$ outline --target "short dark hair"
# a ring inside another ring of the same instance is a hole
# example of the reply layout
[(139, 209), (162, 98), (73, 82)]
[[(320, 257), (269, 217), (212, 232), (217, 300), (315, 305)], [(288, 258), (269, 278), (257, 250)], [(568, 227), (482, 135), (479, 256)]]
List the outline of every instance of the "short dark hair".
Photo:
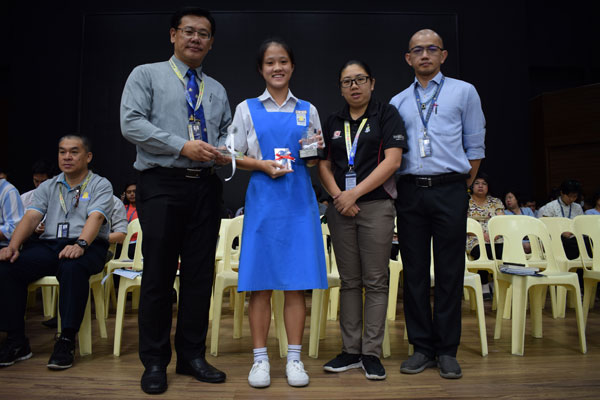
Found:
[(76, 134), (69, 134), (64, 136), (59, 139), (58, 144), (60, 145), (61, 142), (66, 139), (73, 139), (80, 140), (86, 152), (90, 152), (92, 151), (91, 142), (88, 137), (78, 135)]
[(520, 192), (511, 188), (505, 192), (503, 197), (502, 200), (505, 203), (506, 196), (511, 192), (517, 201), (517, 204), (520, 206), (522, 203), (518, 200), (522, 197), (521, 196)]
[(271, 37), (263, 41), (259, 47), (256, 60), (257, 66), (257, 70), (262, 73), (262, 66), (265, 54), (268, 48), (272, 45), (277, 45), (282, 47), (287, 53), (289, 58), (292, 65), (295, 66), (295, 59), (294, 54), (290, 46), (282, 39), (278, 37)]
[(46, 160), (38, 160), (33, 164), (32, 171), (32, 175), (39, 174), (46, 174), (48, 177), (52, 177), (54, 172), (53, 164), (52, 164)]
[(560, 186), (560, 192), (563, 194), (567, 195), (571, 193), (576, 193), (579, 195), (581, 192), (581, 184), (576, 180), (570, 179), (566, 179), (568, 180), (563, 181)]
[(364, 69), (367, 74), (370, 78), (373, 78), (371, 70), (368, 64), (362, 60), (352, 59), (343, 64), (343, 66), (339, 69), (338, 76), (338, 82), (341, 78), (342, 73), (348, 66), (353, 65), (357, 65)]
[(210, 22), (211, 28), (211, 36), (215, 37), (216, 29), (216, 25), (215, 21), (213, 17), (209, 11), (198, 7), (183, 7), (178, 10), (172, 15), (171, 20), (171, 28), (177, 29), (181, 23), (182, 18), (188, 15), (192, 15), (206, 18)]
[(595, 208), (596, 206), (596, 204), (600, 198), (600, 191), (596, 191), (598, 192), (595, 192), (592, 198), (592, 203), (591, 201), (592, 208)]

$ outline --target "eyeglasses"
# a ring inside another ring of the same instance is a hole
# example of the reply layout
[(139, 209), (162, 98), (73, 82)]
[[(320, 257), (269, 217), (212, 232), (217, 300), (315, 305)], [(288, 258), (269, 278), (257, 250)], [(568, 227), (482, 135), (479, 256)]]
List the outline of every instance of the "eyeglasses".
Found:
[(444, 51), (444, 49), (438, 46), (434, 45), (430, 45), (425, 47), (421, 46), (416, 46), (409, 50), (409, 52), (413, 55), (418, 56), (422, 55), (424, 51), (428, 51), (426, 52), (431, 55), (435, 55), (442, 51)]
[(364, 75), (361, 75), (357, 76), (353, 79), (347, 78), (340, 81), (340, 86), (343, 88), (347, 88), (351, 87), (353, 82), (357, 85), (363, 85), (367, 83), (370, 78), (369, 76)]
[(194, 37), (197, 33), (199, 38), (204, 40), (208, 40), (212, 37), (210, 32), (197, 30), (194, 29), (189, 27), (184, 27), (186, 28), (178, 28), (176, 29), (182, 31), (184, 37), (190, 39)]

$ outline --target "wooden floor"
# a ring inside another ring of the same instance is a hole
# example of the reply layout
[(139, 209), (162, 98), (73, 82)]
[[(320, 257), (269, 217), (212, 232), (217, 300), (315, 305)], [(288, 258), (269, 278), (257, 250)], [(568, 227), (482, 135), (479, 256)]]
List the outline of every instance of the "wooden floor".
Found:
[[(341, 350), (338, 321), (328, 321), (327, 338), (320, 342), (319, 360), (307, 357), (308, 339), (308, 317), (304, 339), (303, 360), (311, 379), (310, 386), (303, 388), (290, 388), (285, 379), (285, 360), (279, 358), (276, 338), (271, 334), (268, 345), (271, 362), (272, 385), (265, 389), (254, 389), (248, 386), (247, 377), (252, 361), (250, 335), (246, 317), (242, 339), (232, 339), (232, 313), (227, 307), (223, 314), (219, 357), (206, 356), (209, 361), (227, 373), (227, 382), (222, 384), (201, 383), (190, 377), (175, 374), (175, 354), (168, 370), (169, 390), (161, 397), (167, 399), (346, 399), (457, 399), (476, 398), (565, 399), (600, 398), (600, 306), (590, 312), (587, 331), (588, 353), (584, 355), (579, 352), (574, 312), (568, 309), (566, 319), (552, 320), (549, 308), (544, 311), (544, 339), (535, 339), (530, 336), (529, 317), (525, 343), (525, 357), (510, 355), (510, 321), (505, 321), (502, 339), (495, 341), (493, 335), (495, 312), (491, 312), (491, 302), (486, 302), (486, 319), (490, 355), (481, 358), (475, 314), (463, 303), (463, 334), (458, 356), (465, 376), (459, 380), (447, 380), (440, 377), (437, 369), (429, 369), (418, 375), (404, 375), (399, 372), (400, 362), (406, 358), (407, 342), (403, 340), (404, 325), (400, 301), (397, 320), (390, 324), (392, 356), (382, 361), (388, 374), (385, 381), (368, 381), (360, 369), (338, 374), (325, 373), (321, 366)], [(94, 321), (93, 355), (81, 357), (77, 354), (74, 368), (59, 372), (47, 370), (46, 364), (53, 348), (54, 331), (42, 326), (41, 303), (38, 299), (38, 304), (28, 311), (26, 328), (34, 355), (31, 359), (0, 370), (0, 399), (133, 399), (155, 397), (146, 395), (140, 389), (139, 382), (143, 369), (137, 354), (137, 314), (129, 310), (126, 316), (121, 357), (112, 356), (114, 313), (108, 320), (109, 339), (101, 339)]]

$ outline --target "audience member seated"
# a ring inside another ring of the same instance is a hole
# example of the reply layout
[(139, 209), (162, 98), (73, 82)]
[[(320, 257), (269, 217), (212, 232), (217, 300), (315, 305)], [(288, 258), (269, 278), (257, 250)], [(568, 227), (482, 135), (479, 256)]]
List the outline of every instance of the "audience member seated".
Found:
[[(8, 246), (0, 250), (0, 331), (7, 332), (7, 338), (0, 350), (0, 366), (6, 367), (31, 357), (32, 353), (25, 332), (24, 318), (28, 285), (44, 276), (56, 275), (60, 285), (59, 310), (61, 317), (61, 334), (56, 342), (47, 367), (51, 369), (60, 370), (71, 367), (74, 359), (75, 337), (82, 322), (89, 294), (89, 277), (102, 271), (108, 246), (109, 225), (106, 221), (113, 207), (112, 188), (109, 181), (87, 170), (92, 157), (89, 141), (85, 138), (73, 135), (62, 137), (58, 144), (58, 163), (62, 173), (40, 185), (34, 194), (33, 202), (16, 228)], [(34, 237), (27, 241), (45, 214), (46, 216), (46, 229), (39, 239)]]
[[(127, 224), (138, 218), (137, 210), (136, 205), (136, 192), (137, 186), (135, 182), (131, 182), (126, 185), (122, 198), (126, 213), (126, 218)], [(137, 234), (134, 234), (131, 238), (128, 251), (128, 255), (130, 259), (133, 259), (134, 254), (135, 250), (135, 245), (137, 241)]]
[(591, 204), (593, 205), (593, 208), (588, 209), (585, 213), (587, 215), (600, 215), (600, 191), (599, 191), (594, 194)]
[[(560, 193), (558, 197), (544, 206), (540, 212), (543, 217), (564, 217), (572, 219), (579, 215), (583, 215), (583, 210), (580, 204), (575, 203), (581, 191), (581, 186), (579, 182), (575, 180), (565, 180), (560, 187)], [(573, 233), (565, 232), (562, 236), (562, 240), (566, 255), (568, 259), (574, 259), (579, 256), (579, 252), (576, 240)]]
[(39, 160), (34, 163), (32, 170), (32, 174), (34, 189), (31, 190), (22, 194), (21, 197), (22, 202), (25, 209), (29, 207), (32, 204), (34, 191), (41, 183), (54, 176), (52, 164), (45, 160)]
[(0, 248), (8, 246), (9, 241), (11, 238), (16, 226), (23, 216), (24, 209), (18, 190), (4, 178), (0, 178)]
[(522, 204), (523, 207), (526, 207), (530, 208), (533, 213), (534, 217), (538, 218), (540, 217), (539, 210), (537, 207), (537, 203), (536, 200), (529, 197), (525, 199), (525, 200)]
[[(529, 207), (525, 206), (519, 208), (519, 197), (514, 190), (510, 190), (506, 192), (504, 197), (505, 209), (505, 215), (524, 215), (528, 216), (535, 217), (533, 210)], [(523, 246), (526, 253), (531, 253), (531, 246), (528, 239), (523, 241)]]
[[(478, 221), (482, 226), (487, 254), (489, 258), (493, 258), (488, 230), (488, 222), (494, 215), (504, 215), (504, 207), (500, 199), (493, 197), (489, 195), (488, 176), (483, 172), (479, 172), (473, 182), (471, 189), (471, 197), (469, 201), (468, 216)], [(478, 259), (480, 255), (480, 244), (475, 236), (469, 235), (467, 238), (467, 251), (473, 259)], [(479, 271), (481, 278), (483, 292), (486, 299), (491, 299), (491, 291), (487, 271)], [(494, 240), (496, 257), (501, 258), (502, 254), (502, 238), (498, 238)]]

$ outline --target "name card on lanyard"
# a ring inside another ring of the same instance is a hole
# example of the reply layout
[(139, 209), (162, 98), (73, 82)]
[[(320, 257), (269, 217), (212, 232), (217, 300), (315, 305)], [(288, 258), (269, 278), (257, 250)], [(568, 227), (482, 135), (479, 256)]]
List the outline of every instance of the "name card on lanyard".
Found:
[[(192, 140), (202, 139), (202, 123), (201, 118), (197, 118), (196, 114), (200, 108), (204, 92), (204, 80), (201, 80), (198, 96), (195, 104), (189, 92), (185, 89), (186, 99), (187, 103), (193, 111), (193, 113), (189, 113), (188, 130), (189, 139)], [(171, 58), (169, 62), (172, 69), (178, 78), (186, 88), (186, 83), (183, 76), (177, 66)], [(192, 76), (190, 79), (194, 79)]]
[(369, 118), (363, 118), (356, 133), (353, 143), (351, 139), (350, 124), (348, 120), (344, 122), (345, 137), (346, 151), (347, 149), (349, 170), (345, 176), (345, 190), (349, 190), (354, 188), (357, 184), (357, 179), (356, 174), (354, 170), (354, 161), (357, 149), (357, 145), (359, 137), (368, 119)]
[(438, 98), (445, 80), (445, 76), (442, 76), (441, 80), (430, 102), (426, 117), (424, 117), (422, 112), (425, 108), (426, 104), (422, 104), (416, 82), (414, 88), (414, 92), (419, 115), (423, 124), (423, 137), (419, 138), (419, 153), (422, 158), (429, 157), (432, 155), (432, 151), (431, 142), (429, 136), (427, 135), (428, 125), (434, 107), (437, 115), (437, 100)]

